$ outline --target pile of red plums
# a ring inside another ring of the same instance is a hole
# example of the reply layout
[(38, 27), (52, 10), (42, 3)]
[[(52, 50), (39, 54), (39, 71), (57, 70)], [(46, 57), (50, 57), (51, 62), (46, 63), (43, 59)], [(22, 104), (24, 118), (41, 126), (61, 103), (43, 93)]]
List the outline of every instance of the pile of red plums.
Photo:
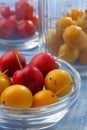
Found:
[(39, 29), (39, 18), (35, 13), (36, 9), (35, 11), (33, 4), (32, 6), (32, 3), (28, 2), (25, 0), (21, 0), (15, 4), (14, 10), (11, 9), (10, 6), (0, 6), (0, 39), (17, 39), (30, 38), (30, 37), (35, 35), (35, 34)]

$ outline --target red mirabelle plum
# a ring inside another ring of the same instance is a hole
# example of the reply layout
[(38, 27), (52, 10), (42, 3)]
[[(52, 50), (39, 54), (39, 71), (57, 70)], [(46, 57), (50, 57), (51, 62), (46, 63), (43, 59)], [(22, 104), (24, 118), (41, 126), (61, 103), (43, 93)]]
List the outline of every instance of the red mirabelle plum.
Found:
[(35, 33), (35, 27), (33, 23), (31, 22), (33, 21), (27, 20), (20, 20), (17, 25), (17, 33), (19, 38), (27, 38), (34, 35)]
[(17, 19), (17, 20), (28, 19), (28, 20), (32, 17), (34, 9), (32, 5), (29, 3), (25, 1), (19, 1), (21, 2), (17, 2), (15, 6), (15, 11)]

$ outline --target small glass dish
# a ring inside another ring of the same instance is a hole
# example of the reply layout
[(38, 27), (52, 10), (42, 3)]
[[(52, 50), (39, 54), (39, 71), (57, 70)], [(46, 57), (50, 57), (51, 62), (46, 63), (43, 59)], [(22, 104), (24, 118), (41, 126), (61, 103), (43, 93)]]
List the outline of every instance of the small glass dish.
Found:
[(73, 79), (73, 87), (71, 92), (67, 95), (61, 98), (60, 101), (51, 105), (36, 108), (22, 109), (18, 108), (14, 108), (2, 106), (0, 106), (0, 128), (4, 129), (5, 127), (6, 129), (7, 130), (12, 130), (19, 129), (23, 130), (27, 129), (31, 130), (38, 129), (44, 129), (52, 126), (62, 119), (68, 112), (72, 110), (72, 109), (75, 105), (77, 101), (79, 94), (81, 83), (81, 79), (79, 74), (76, 69), (74, 69), (71, 65), (64, 61), (60, 59), (58, 59), (57, 62), (58, 63), (60, 68), (65, 70), (70, 73)]
[(2, 1), (4, 2), (0, 1), (0, 49), (2, 50), (19, 49), (25, 50), (30, 49), (32, 49), (38, 46), (39, 42), (39, 38), (40, 26), (41, 22), (40, 24), (39, 10), (40, 11), (38, 7), (40, 6), (38, 0), (11, 0), (13, 1), (7, 0)]

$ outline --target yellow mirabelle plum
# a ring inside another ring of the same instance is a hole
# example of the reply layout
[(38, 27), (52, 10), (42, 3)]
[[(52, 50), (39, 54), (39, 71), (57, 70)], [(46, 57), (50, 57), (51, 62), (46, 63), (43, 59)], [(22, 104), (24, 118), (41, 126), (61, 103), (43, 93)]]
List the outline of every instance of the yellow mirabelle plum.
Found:
[(64, 42), (70, 47), (76, 49), (80, 50), (81, 49), (87, 46), (87, 34), (83, 31), (81, 27), (74, 25), (70, 25), (72, 26), (67, 27), (64, 32), (63, 35)]
[(55, 93), (58, 97), (61, 97), (66, 95), (71, 92), (72, 88), (72, 83), (73, 81), (71, 75), (66, 71), (62, 69), (55, 69), (51, 71), (46, 75), (45, 80), (45, 85), (46, 89), (50, 90)]
[(2, 105), (12, 107), (19, 108), (27, 108), (31, 107), (33, 101), (33, 97), (31, 91), (26, 87), (22, 85), (14, 84), (16, 85), (12, 85), (8, 87), (2, 92), (1, 97), (1, 104), (4, 104)]
[(61, 17), (60, 19), (56, 21), (56, 31), (57, 35), (56, 33), (58, 39), (60, 42), (60, 44), (64, 43), (63, 37), (63, 33), (66, 27), (70, 26), (71, 25), (76, 25), (76, 21), (74, 21), (69, 17)]
[(74, 20), (77, 20), (78, 18), (83, 16), (84, 14), (84, 10), (80, 9), (73, 9), (72, 8), (71, 13), (68, 13), (67, 11), (66, 16), (70, 17)]
[[(71, 64), (72, 64), (78, 59), (79, 55), (79, 51), (76, 49), (71, 48), (66, 44), (62, 44), (64, 45), (61, 45), (59, 50), (58, 55), (62, 57), (60, 58), (66, 61)], [(63, 54), (65, 55), (62, 55)]]
[(38, 92), (33, 96), (33, 102), (32, 107), (39, 107), (53, 104), (59, 101), (58, 97), (50, 90), (42, 90)]
[(0, 73), (0, 96), (1, 94), (4, 90), (5, 89), (11, 85), (12, 83), (10, 77), (9, 77), (5, 74), (4, 73)]
[(87, 19), (86, 19), (83, 17), (79, 17), (77, 21), (77, 25), (80, 26), (87, 34)]
[(57, 56), (58, 55), (58, 51), (60, 46), (60, 39), (59, 41), (56, 35), (56, 29), (52, 29), (54, 30), (49, 30), (47, 35), (46, 38), (46, 46), (48, 50), (52, 55)]

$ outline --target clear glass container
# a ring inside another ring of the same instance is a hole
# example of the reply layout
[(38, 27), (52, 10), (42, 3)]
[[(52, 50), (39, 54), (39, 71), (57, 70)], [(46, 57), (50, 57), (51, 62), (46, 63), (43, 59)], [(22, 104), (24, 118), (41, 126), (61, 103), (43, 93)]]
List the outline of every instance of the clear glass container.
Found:
[(18, 49), (25, 49), (23, 50), (32, 49), (39, 45), (39, 36), (41, 20), (40, 19), (40, 13), (41, 11), (39, 7), (40, 5), (38, 4), (40, 4), (39, 0), (4, 0), (0, 0), (0, 50)]
[(72, 66), (60, 59), (58, 59), (57, 62), (60, 68), (66, 70), (72, 76), (73, 82), (72, 91), (68, 94), (60, 99), (60, 101), (51, 105), (39, 107), (26, 109), (20, 108), (16, 108), (8, 107), (0, 105), (0, 129), (13, 130), (29, 130), (44, 129), (50, 127), (54, 125), (64, 117), (69, 112), (73, 113), (71, 112), (72, 109), (75, 105), (78, 99), (79, 93), (80, 92), (81, 80), (80, 76), (76, 69), (75, 70)]
[(43, 0), (43, 24), (42, 29), (43, 27), (42, 41), (41, 41), (44, 48), (42, 47), (42, 51), (50, 52), (53, 56), (59, 57), (72, 65), (77, 68), (81, 75), (87, 75), (87, 36), (87, 0), (48, 0)]

